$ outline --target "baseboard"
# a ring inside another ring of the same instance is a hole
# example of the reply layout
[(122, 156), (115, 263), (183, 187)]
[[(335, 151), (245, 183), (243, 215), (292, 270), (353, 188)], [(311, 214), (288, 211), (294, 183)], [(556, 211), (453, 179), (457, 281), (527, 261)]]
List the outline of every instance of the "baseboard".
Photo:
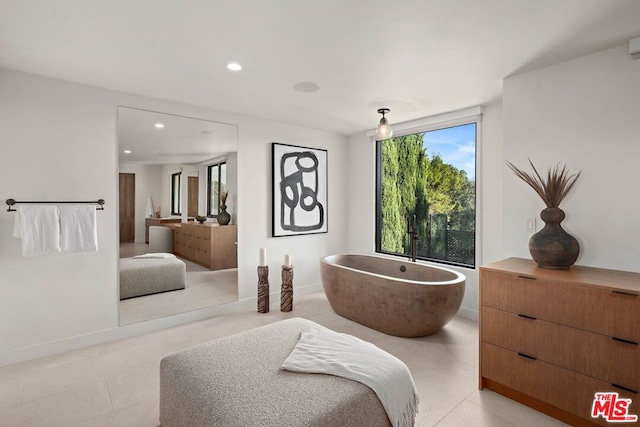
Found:
[(479, 311), (477, 310), (473, 310), (465, 307), (461, 307), (458, 312), (457, 315), (466, 319), (471, 320), (477, 322), (479, 322)]
[[(294, 295), (304, 295), (316, 292), (323, 291), (322, 283), (313, 284), (294, 288)], [(270, 301), (274, 302), (276, 297), (278, 301), (280, 297), (280, 290), (279, 288), (274, 292), (270, 292)], [(250, 298), (253, 300), (257, 302), (257, 298)]]
[[(3, 366), (52, 355), (89, 346), (106, 342), (129, 338), (138, 335), (156, 331), (212, 317), (254, 309), (257, 307), (257, 296), (229, 303), (142, 322), (98, 331), (90, 333), (34, 345), (0, 353), (0, 366)], [(322, 291), (322, 285), (318, 283), (294, 288), (294, 295), (303, 295), (315, 292)], [(280, 295), (280, 289), (269, 294), (272, 302), (279, 301)]]

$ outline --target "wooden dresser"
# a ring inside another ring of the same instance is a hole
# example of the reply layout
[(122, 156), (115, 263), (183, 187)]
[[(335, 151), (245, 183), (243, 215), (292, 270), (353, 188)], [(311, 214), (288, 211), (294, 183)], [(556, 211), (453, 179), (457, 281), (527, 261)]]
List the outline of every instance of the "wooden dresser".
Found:
[(221, 226), (217, 224), (209, 223), (200, 224), (194, 223), (181, 223), (180, 226), (174, 226), (174, 253), (179, 256), (214, 270), (237, 268), (237, 225), (232, 225)]
[(621, 398), (632, 399), (628, 414), (640, 416), (640, 314), (640, 273), (634, 273), (577, 266), (573, 266), (568, 270), (552, 270), (539, 268), (532, 260), (512, 258), (481, 267), (480, 275), (480, 388), (490, 389), (575, 426), (611, 425), (603, 417), (591, 418), (595, 392), (617, 392)]
[(181, 223), (181, 218), (145, 218), (145, 243), (149, 244), (149, 226), (165, 226), (169, 224)]

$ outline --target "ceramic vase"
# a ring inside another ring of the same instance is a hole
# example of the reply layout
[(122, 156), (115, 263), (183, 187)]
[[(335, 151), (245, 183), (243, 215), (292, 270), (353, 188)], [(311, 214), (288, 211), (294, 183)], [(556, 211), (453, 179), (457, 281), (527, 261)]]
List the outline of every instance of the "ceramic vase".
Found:
[(219, 212), (217, 217), (217, 221), (219, 225), (228, 225), (231, 219), (230, 215), (226, 210), (227, 205), (223, 204), (220, 207)]
[(563, 210), (559, 208), (546, 208), (541, 212), (540, 217), (544, 221), (545, 225), (543, 229), (533, 235), (529, 242), (529, 250), (533, 259), (541, 268), (556, 269), (567, 269), (575, 263), (580, 251), (580, 247), (578, 241), (563, 229), (560, 224), (565, 218), (565, 214)]

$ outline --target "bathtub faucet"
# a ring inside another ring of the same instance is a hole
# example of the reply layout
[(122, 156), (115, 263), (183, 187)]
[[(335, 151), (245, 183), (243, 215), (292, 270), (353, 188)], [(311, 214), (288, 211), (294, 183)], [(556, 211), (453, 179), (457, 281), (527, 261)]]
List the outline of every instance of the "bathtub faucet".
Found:
[(408, 223), (407, 232), (410, 236), (410, 258), (409, 258), (412, 262), (416, 262), (417, 245), (418, 239), (417, 224), (417, 220), (416, 215), (413, 215), (412, 227), (408, 226), (410, 225), (409, 220)]
[(410, 259), (412, 262), (416, 262), (418, 235), (417, 231), (413, 231), (409, 233), (411, 237), (410, 236), (411, 246), (411, 254)]

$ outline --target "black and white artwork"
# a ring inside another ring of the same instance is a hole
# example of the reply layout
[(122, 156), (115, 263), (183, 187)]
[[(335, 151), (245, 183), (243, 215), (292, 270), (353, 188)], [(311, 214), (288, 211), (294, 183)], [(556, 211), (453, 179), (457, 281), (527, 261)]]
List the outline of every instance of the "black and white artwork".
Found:
[(276, 237), (305, 234), (324, 233), (328, 232), (327, 221), (327, 150), (274, 143), (272, 147), (273, 219), (272, 236)]

